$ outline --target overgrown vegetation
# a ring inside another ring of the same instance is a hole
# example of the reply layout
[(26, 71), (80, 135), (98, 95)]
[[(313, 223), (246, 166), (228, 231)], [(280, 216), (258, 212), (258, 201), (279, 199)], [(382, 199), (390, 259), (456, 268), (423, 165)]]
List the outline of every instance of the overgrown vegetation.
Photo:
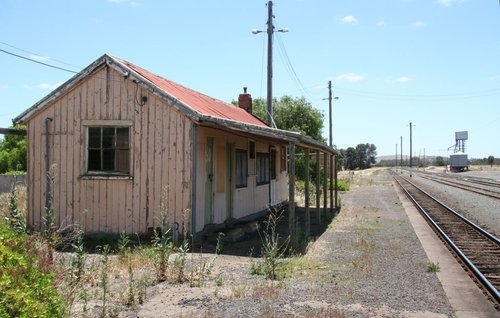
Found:
[(0, 317), (62, 317), (66, 313), (65, 304), (59, 295), (57, 286), (55, 273), (50, 271), (50, 267), (44, 266), (41, 254), (44, 251), (37, 246), (37, 236), (28, 237), (24, 232), (19, 232), (18, 228), (12, 227), (2, 220), (0, 222)]
[(268, 279), (275, 280), (284, 278), (279, 275), (278, 268), (279, 265), (283, 260), (288, 248), (290, 241), (290, 236), (283, 238), (278, 234), (278, 224), (284, 213), (284, 207), (279, 207), (275, 208), (271, 207), (267, 218), (264, 222), (264, 227), (263, 231), (258, 230), (261, 238), (262, 246), (262, 261), (253, 263), (251, 270), (252, 274), (264, 275)]
[[(27, 141), (26, 136), (10, 135), (6, 135), (0, 142), (0, 174), (6, 173), (10, 171), (14, 171), (23, 173), (26, 171), (27, 163)], [(10, 128), (18, 130), (24, 130), (27, 128), (21, 125), (11, 126)]]

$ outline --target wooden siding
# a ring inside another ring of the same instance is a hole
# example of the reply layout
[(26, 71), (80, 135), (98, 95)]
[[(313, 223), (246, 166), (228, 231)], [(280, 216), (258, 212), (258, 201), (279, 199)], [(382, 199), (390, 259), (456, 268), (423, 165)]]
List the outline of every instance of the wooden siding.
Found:
[[(49, 153), (50, 165), (54, 167), (55, 175), (53, 185), (53, 205), (58, 223), (63, 226), (81, 222), (87, 232), (109, 232), (146, 233), (148, 228), (160, 225), (162, 192), (165, 187), (169, 188), (168, 200), (170, 221), (183, 226), (183, 220), (188, 220), (185, 226), (190, 227), (190, 210), (192, 131), (192, 122), (173, 107), (112, 69), (104, 66), (65, 95), (54, 101), (52, 105), (39, 113), (28, 122), (29, 161), (28, 170), (28, 222), (36, 227), (42, 225), (45, 202), (46, 187), (45, 148), (45, 118), (53, 118), (49, 125)], [(111, 120), (132, 122), (130, 129), (130, 159), (131, 179), (95, 178), (81, 178), (85, 171), (85, 127), (82, 122), (89, 120)], [(149, 99), (142, 107), (139, 102), (143, 94)]]
[[(236, 149), (243, 149), (248, 150), (249, 140), (256, 141), (256, 152), (269, 152), (269, 146), (275, 146), (277, 151), (276, 170), (277, 175), (276, 184), (277, 190), (276, 192), (277, 198), (280, 202), (288, 200), (288, 178), (287, 171), (281, 172), (279, 167), (280, 145), (257, 139), (251, 139), (233, 134), (220, 130), (204, 127), (198, 127), (197, 162), (202, 164), (197, 164), (196, 180), (196, 232), (200, 231), (204, 229), (205, 197), (205, 181), (207, 177), (205, 164), (206, 142), (207, 137), (214, 137), (214, 159), (224, 161), (223, 163), (219, 162), (214, 162), (214, 167), (215, 185), (220, 185), (220, 187), (214, 187), (214, 223), (223, 223), (226, 218), (226, 193), (220, 191), (223, 187), (216, 178), (225, 178), (225, 172), (218, 171), (221, 169), (226, 169), (225, 159), (226, 153), (226, 146), (228, 143), (233, 145), (233, 163), (235, 160), (235, 155)], [(247, 181), (247, 186), (242, 188), (234, 188), (235, 172), (235, 165), (233, 164), (232, 178), (233, 182), (233, 217), (238, 219), (267, 209), (269, 202), (269, 184), (256, 186), (256, 174), (249, 174)], [(250, 166), (254, 160), (252, 159), (247, 162)]]

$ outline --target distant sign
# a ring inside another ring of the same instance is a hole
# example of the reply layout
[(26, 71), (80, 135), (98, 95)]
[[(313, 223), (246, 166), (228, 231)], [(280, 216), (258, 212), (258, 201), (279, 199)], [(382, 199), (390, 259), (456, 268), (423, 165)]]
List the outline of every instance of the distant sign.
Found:
[(455, 133), (455, 139), (458, 140), (467, 140), (468, 138), (468, 131), (460, 131)]

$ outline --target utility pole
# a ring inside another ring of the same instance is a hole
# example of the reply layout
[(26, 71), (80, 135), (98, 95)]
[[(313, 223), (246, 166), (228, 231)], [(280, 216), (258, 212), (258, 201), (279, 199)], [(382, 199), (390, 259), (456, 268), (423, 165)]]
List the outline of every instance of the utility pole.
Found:
[(401, 170), (401, 174), (403, 174), (403, 151), (402, 136), (400, 136), (400, 160)]
[(328, 83), (329, 97), (328, 95), (329, 105), (329, 144), (330, 148), (333, 148), (332, 135), (332, 90), (331, 79)]
[(267, 104), (268, 120), (268, 124), (270, 127), (274, 127), (272, 99), (272, 88), (273, 66), (273, 62), (272, 58), (273, 54), (273, 31), (274, 33), (273, 18), (272, 8), (273, 4), (272, 1), (268, 1), (268, 18), (267, 25), (268, 45), (267, 68)]
[(396, 149), (395, 162), (395, 166), (397, 169), (398, 163), (398, 145), (396, 142)]
[[(273, 5), (272, 1), (268, 1), (268, 12), (267, 29), (268, 41), (267, 64), (267, 113), (268, 119), (267, 124), (271, 127), (275, 127), (274, 123), (273, 116), (272, 95), (273, 97), (272, 88), (273, 66), (273, 35), (274, 31), (273, 18), (274, 18), (272, 9)], [(251, 34), (257, 34), (265, 31), (254, 29)], [(283, 29), (276, 30), (276, 32), (281, 32), (285, 33), (289, 30), (285, 28)]]
[(410, 127), (410, 177), (412, 177), (412, 125), (411, 121), (409, 125)]

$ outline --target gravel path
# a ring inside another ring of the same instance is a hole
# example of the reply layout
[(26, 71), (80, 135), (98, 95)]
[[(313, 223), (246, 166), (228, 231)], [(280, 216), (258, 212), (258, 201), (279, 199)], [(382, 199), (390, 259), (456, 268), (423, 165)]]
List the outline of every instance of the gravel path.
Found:
[[(220, 297), (215, 301), (206, 302), (206, 314), (219, 317), (250, 317), (257, 316), (280, 317), (290, 316), (357, 317), (453, 317), (452, 310), (435, 274), (426, 272), (427, 258), (393, 188), (392, 182), (385, 172), (374, 171), (372, 175), (355, 175), (353, 181), (360, 186), (354, 186), (352, 190), (342, 196), (342, 211), (329, 228), (310, 248), (305, 258), (313, 264), (318, 264), (319, 270), (311, 271), (304, 270), (303, 275), (295, 275), (276, 286), (258, 285), (238, 285), (238, 279), (230, 283), (228, 298)], [(235, 286), (241, 289), (235, 297)], [(246, 277), (245, 273), (238, 274)]]
[[(342, 208), (340, 213), (326, 230), (310, 247), (305, 256), (291, 259), (287, 276), (284, 280), (274, 282), (266, 281), (263, 277), (250, 274), (252, 265), (259, 260), (244, 256), (218, 255), (210, 275), (200, 283), (200, 287), (190, 287), (188, 283), (179, 284), (163, 283), (148, 287), (145, 291), (145, 301), (132, 307), (125, 307), (122, 300), (126, 290), (127, 277), (123, 272), (110, 273), (112, 294), (123, 295), (109, 305), (121, 317), (339, 317), (427, 317), (436, 318), (453, 317), (453, 312), (435, 273), (428, 273), (425, 268), (429, 261), (396, 194), (392, 180), (387, 171), (374, 169), (353, 174), (351, 191), (341, 195)], [(88, 304), (92, 312), (98, 312), (99, 300), (99, 287), (92, 283), (87, 287), (92, 299)], [(205, 254), (206, 259), (214, 256)]]

